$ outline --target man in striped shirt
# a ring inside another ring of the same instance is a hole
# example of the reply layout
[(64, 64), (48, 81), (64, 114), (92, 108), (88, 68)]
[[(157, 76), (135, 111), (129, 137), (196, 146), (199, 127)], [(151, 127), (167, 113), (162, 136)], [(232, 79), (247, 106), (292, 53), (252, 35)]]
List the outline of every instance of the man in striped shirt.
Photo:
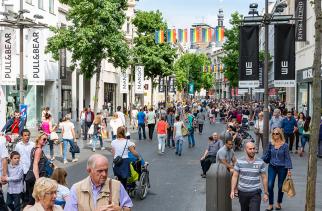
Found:
[(246, 156), (238, 160), (234, 167), (234, 172), (232, 177), (230, 198), (234, 199), (236, 195), (235, 190), (238, 182), (238, 193), (241, 211), (260, 211), (261, 197), (261, 178), (263, 183), (264, 193), (263, 200), (265, 203), (268, 199), (267, 176), (266, 177), (265, 166), (263, 160), (255, 157), (256, 148), (254, 143), (248, 142), (245, 146), (245, 150)]

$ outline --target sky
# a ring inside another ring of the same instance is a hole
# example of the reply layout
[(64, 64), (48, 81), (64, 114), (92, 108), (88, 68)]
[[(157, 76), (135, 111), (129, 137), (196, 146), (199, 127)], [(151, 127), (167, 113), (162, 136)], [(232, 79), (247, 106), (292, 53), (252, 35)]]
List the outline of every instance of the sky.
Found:
[(229, 20), (233, 12), (237, 11), (245, 16), (248, 16), (249, 6), (250, 3), (259, 3), (259, 11), (262, 11), (265, 1), (266, 0), (138, 0), (136, 8), (140, 10), (149, 11), (154, 10), (152, 11), (158, 10), (162, 12), (164, 18), (168, 24), (168, 28), (187, 28), (196, 23), (204, 22), (212, 26), (217, 26), (217, 15), (219, 9), (223, 9), (224, 13), (224, 25), (229, 28)]

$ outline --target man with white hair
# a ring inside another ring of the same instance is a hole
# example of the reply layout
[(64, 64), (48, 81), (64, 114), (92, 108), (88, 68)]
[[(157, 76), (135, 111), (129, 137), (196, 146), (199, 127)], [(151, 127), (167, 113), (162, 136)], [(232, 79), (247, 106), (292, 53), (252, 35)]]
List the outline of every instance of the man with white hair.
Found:
[(272, 117), (269, 123), (269, 129), (272, 130), (275, 128), (280, 128), (282, 127), (282, 123), (283, 117), (281, 117), (281, 113), (280, 109), (274, 109), (274, 112)]
[(64, 209), (66, 211), (130, 211), (133, 204), (130, 198), (122, 184), (118, 181), (110, 178), (108, 178), (108, 159), (102, 155), (98, 154), (94, 154), (88, 159), (87, 166), (88, 177), (72, 186), (70, 194), (70, 199), (68, 200)]
[[(234, 167), (231, 185), (231, 192), (230, 196), (232, 200), (238, 195), (239, 199), (241, 211), (260, 211), (261, 197), (262, 192), (261, 188), (263, 185), (264, 191), (263, 200), (265, 203), (268, 199), (268, 182), (266, 174), (265, 165), (263, 160), (255, 157), (256, 151), (255, 144), (251, 142), (247, 142), (244, 149), (246, 156), (238, 159)], [(238, 190), (238, 194), (236, 191), (236, 186)], [(261, 185), (261, 178), (263, 183)]]

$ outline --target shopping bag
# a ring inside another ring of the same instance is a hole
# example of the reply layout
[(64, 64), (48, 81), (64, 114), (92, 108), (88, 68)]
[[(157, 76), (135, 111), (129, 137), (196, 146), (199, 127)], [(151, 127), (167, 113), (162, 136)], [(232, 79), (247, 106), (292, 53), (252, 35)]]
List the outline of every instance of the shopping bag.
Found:
[(287, 197), (294, 197), (296, 195), (294, 183), (292, 178), (291, 177), (287, 177), (284, 181), (283, 183), (282, 190), (284, 192), (289, 196)]
[(109, 136), (108, 131), (104, 129), (102, 131), (102, 139), (107, 139)]
[(187, 128), (183, 127), (182, 128), (182, 136), (185, 136), (183, 137), (188, 136), (189, 132)]
[(89, 135), (93, 135), (94, 131), (94, 124), (92, 124), (88, 130), (87, 134)]

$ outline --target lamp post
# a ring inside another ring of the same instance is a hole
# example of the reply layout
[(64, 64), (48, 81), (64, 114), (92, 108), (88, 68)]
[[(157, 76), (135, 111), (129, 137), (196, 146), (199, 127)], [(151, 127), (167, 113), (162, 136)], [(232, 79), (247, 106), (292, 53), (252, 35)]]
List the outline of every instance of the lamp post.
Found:
[[(20, 9), (16, 15), (14, 12), (3, 12), (0, 14), (6, 18), (2, 20), (0, 20), (0, 26), (14, 28), (18, 28), (19, 30), (19, 38), (20, 42), (19, 51), (20, 52), (19, 57), (19, 62), (20, 66), (19, 71), (19, 94), (20, 104), (24, 104), (24, 91), (23, 87), (24, 83), (23, 84), (24, 72), (24, 41), (23, 32), (25, 28), (47, 28), (46, 24), (37, 23), (30, 19), (23, 16), (26, 13), (30, 13), (27, 9), (23, 9), (23, 5), (24, 1), (20, 0)], [(36, 14), (35, 13), (34, 18), (35, 19), (43, 19), (43, 16)]]
[(265, 54), (264, 65), (264, 72), (263, 70), (264, 78), (263, 82), (264, 86), (264, 106), (263, 108), (264, 118), (263, 137), (264, 143), (268, 143), (269, 139), (269, 112), (268, 105), (269, 107), (268, 96), (268, 80), (269, 58), (269, 25), (277, 23), (288, 22), (291, 20), (298, 20), (291, 15), (280, 15), (274, 16), (274, 13), (279, 13), (283, 12), (287, 5), (284, 1), (279, 3), (275, 6), (275, 10), (270, 14), (268, 10), (269, 3), (268, 0), (265, 0), (265, 12), (263, 16), (259, 16), (257, 11), (258, 5), (257, 3), (250, 4), (249, 9), (250, 7), (249, 15), (253, 16), (245, 17), (242, 23), (245, 24), (264, 25)]

